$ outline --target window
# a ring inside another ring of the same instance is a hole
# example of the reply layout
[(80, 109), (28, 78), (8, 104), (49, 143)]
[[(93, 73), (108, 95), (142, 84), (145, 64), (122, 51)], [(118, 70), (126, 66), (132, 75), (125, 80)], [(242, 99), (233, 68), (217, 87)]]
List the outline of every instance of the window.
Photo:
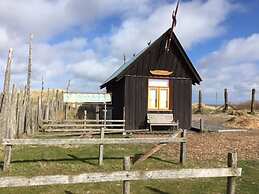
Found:
[(163, 79), (149, 79), (148, 82), (148, 109), (151, 110), (168, 110), (169, 108), (169, 80)]

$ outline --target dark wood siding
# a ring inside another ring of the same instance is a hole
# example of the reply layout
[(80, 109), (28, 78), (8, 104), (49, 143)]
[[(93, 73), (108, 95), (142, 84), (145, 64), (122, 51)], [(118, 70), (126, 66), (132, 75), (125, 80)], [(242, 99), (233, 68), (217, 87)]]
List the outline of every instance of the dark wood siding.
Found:
[[(142, 129), (146, 128), (146, 117), (148, 110), (147, 111), (148, 95), (148, 77), (138, 76), (125, 76), (125, 106), (126, 128), (127, 130), (134, 129)], [(179, 120), (180, 127), (186, 129), (191, 129), (191, 119), (192, 111), (191, 107), (192, 93), (192, 83), (191, 79), (181, 78), (170, 78), (170, 96), (173, 96), (170, 99), (170, 103), (173, 109), (172, 112), (174, 113), (175, 119)]]
[(148, 94), (148, 90), (147, 85), (148, 87), (148, 81), (147, 83), (148, 78), (146, 77), (126, 76), (125, 79), (125, 109), (126, 125), (126, 129), (142, 129), (146, 127), (147, 104)]
[(191, 128), (192, 112), (192, 81), (189, 79), (174, 79), (173, 82), (173, 109), (174, 115), (177, 120), (179, 120), (180, 127), (184, 129), (189, 129)]
[(160, 38), (153, 44), (143, 53), (138, 57), (136, 59), (124, 72), (123, 74), (125, 75), (146, 76), (152, 76), (150, 72), (150, 70), (158, 69), (169, 70), (167, 71), (172, 71), (174, 73), (170, 77), (180, 77), (194, 79), (193, 76), (194, 76), (191, 70), (186, 63), (184, 59), (184, 57), (181, 52), (178, 48), (175, 41), (172, 42), (171, 47), (172, 45), (172, 49), (170, 52), (166, 52), (165, 49), (166, 39)]
[(122, 79), (118, 82), (116, 82), (108, 87), (107, 86), (107, 91), (108, 93), (112, 93), (112, 117), (113, 119), (117, 119), (119, 120), (123, 119), (123, 115), (124, 99), (125, 83), (125, 79)]

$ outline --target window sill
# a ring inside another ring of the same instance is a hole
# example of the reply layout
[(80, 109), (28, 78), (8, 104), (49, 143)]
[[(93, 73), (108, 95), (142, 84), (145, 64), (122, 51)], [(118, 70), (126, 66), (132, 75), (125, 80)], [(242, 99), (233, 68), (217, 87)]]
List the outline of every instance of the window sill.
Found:
[(168, 112), (173, 110), (171, 109), (148, 109), (148, 111), (157, 112)]

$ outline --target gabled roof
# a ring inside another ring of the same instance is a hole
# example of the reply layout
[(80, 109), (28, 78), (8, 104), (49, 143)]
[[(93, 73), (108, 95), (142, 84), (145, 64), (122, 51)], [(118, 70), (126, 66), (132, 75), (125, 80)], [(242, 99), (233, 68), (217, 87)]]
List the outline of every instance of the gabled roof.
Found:
[[(171, 28), (169, 28), (166, 32), (150, 45), (137, 54), (137, 55), (127, 62), (119, 67), (108, 79), (104, 81), (104, 82), (100, 87), (100, 88), (104, 88), (110, 82), (114, 80), (118, 77), (123, 77), (126, 71), (139, 57), (150, 49), (151, 49), (154, 44), (158, 41), (160, 41), (167, 37), (167, 35), (171, 32)], [(180, 52), (184, 60), (188, 66), (188, 67), (193, 75), (194, 78), (193, 83), (195, 83), (199, 84), (202, 80), (200, 76), (187, 55), (184, 49), (177, 38), (175, 34), (173, 32), (173, 36), (174, 36), (172, 39)]]
[[(143, 53), (149, 48), (147, 46), (146, 48), (139, 52), (136, 56), (132, 58), (124, 64), (119, 67), (108, 79), (104, 81), (103, 85), (109, 82), (120, 75), (123, 71), (127, 69), (127, 67), (128, 67)], [(103, 88), (102, 86), (101, 88)]]

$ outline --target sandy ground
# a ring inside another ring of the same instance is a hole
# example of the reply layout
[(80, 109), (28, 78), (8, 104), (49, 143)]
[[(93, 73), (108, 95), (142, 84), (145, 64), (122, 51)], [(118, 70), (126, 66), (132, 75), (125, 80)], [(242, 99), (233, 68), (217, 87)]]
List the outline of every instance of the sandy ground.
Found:
[(229, 120), (233, 118), (233, 116), (227, 114), (222, 113), (218, 114), (193, 114), (192, 117), (192, 126), (196, 128), (200, 128), (200, 123), (199, 123), (201, 118), (203, 119), (204, 123), (204, 128), (208, 130), (215, 131), (219, 130), (220, 129), (226, 129), (225, 123)]
[[(249, 127), (246, 132), (226, 132), (228, 133), (209, 132), (201, 133), (192, 131), (188, 131), (187, 136), (187, 142), (188, 158), (192, 160), (209, 160), (226, 161), (227, 153), (230, 152), (237, 151), (239, 160), (259, 160), (259, 128), (252, 129)], [(204, 118), (204, 126), (211, 131), (216, 131), (219, 129), (228, 129), (233, 128), (246, 129), (241, 126), (247, 126), (246, 119), (249, 118), (248, 124), (258, 116), (250, 116), (245, 115), (245, 118), (234, 115), (227, 114), (223, 113), (218, 114), (193, 114), (193, 126), (199, 128), (199, 122), (200, 118)], [(175, 144), (171, 144), (161, 150), (162, 153), (169, 154), (173, 157), (179, 155), (179, 145)], [(242, 121), (242, 125), (237, 122), (233, 124), (238, 124), (237, 126), (233, 125), (229, 127), (225, 124), (234, 118), (239, 121)]]
[[(188, 159), (201, 161), (202, 160), (209, 160), (226, 161), (227, 153), (230, 152), (237, 151), (238, 155), (238, 160), (259, 160), (259, 132), (237, 132), (233, 133), (191, 133), (187, 133), (187, 151)], [(179, 155), (179, 145), (175, 144), (172, 144), (161, 150), (162, 153), (169, 154), (173, 157)]]

